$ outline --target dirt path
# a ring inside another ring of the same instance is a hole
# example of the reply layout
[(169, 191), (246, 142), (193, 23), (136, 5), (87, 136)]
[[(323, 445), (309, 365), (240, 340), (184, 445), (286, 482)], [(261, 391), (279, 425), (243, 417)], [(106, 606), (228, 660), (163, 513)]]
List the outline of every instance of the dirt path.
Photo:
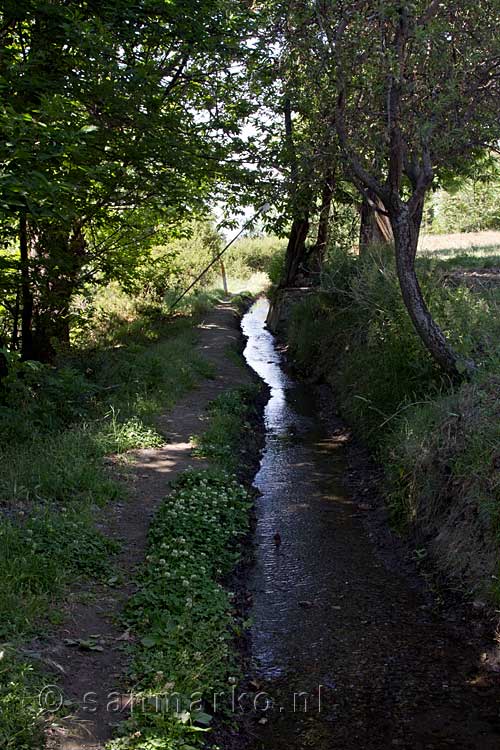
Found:
[[(73, 701), (72, 714), (51, 730), (48, 743), (52, 750), (99, 750), (112, 733), (114, 727), (123, 717), (123, 713), (116, 711), (116, 696), (123, 685), (123, 671), (127, 663), (122, 648), (128, 636), (115, 622), (123, 604), (133, 591), (134, 570), (144, 557), (149, 525), (156, 508), (168, 492), (168, 485), (178, 474), (193, 465), (201, 466), (202, 462), (192, 456), (191, 436), (203, 432), (206, 406), (219, 394), (227, 389), (251, 382), (251, 373), (226, 354), (228, 347), (237, 345), (240, 338), (239, 316), (235, 308), (227, 304), (221, 304), (206, 315), (199, 327), (198, 351), (214, 365), (216, 376), (212, 379), (202, 381), (199, 386), (180, 401), (173, 410), (160, 419), (160, 428), (167, 438), (167, 444), (158, 449), (139, 450), (132, 453), (132, 463), (126, 472), (126, 480), (131, 490), (129, 499), (107, 507), (99, 526), (109, 536), (122, 541), (123, 548), (109, 573), (119, 579), (115, 586), (94, 586), (70, 593), (66, 604), (64, 625), (53, 635), (30, 646), (57, 672), (54, 680), (62, 689), (65, 698)], [(64, 639), (91, 641), (103, 647), (103, 651), (83, 650), (78, 647), (65, 645)]]

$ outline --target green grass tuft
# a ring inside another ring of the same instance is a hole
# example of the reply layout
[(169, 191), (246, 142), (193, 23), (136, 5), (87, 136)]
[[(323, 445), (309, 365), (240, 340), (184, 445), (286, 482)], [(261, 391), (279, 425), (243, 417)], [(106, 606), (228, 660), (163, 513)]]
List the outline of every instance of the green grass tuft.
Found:
[(32, 665), (16, 659), (13, 653), (5, 647), (0, 653), (0, 746), (5, 750), (38, 750), (45, 745), (42, 731), (43, 723), (43, 717), (39, 704), (38, 695), (44, 684), (42, 675), (35, 670)]
[(209, 459), (213, 462), (229, 471), (236, 471), (238, 463), (236, 448), (240, 436), (243, 431), (251, 428), (248, 416), (250, 405), (255, 398), (257, 386), (244, 386), (222, 394), (210, 404), (208, 428), (200, 436), (194, 438), (196, 454)]

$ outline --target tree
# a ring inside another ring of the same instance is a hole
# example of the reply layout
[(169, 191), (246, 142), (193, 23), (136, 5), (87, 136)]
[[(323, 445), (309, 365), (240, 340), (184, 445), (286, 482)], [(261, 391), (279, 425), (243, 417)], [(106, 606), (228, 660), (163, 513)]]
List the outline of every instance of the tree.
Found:
[(143, 224), (144, 206), (148, 207), (149, 226), (141, 228), (149, 238), (161, 222), (170, 223), (196, 213), (204, 213), (229, 160), (238, 120), (247, 104), (234, 102), (238, 75), (230, 67), (241, 53), (240, 44), (246, 33), (247, 10), (233, 0), (200, 0), (196, 3), (106, 0), (100, 3), (22, 0), (5, 4), (0, 23), (2, 105), (0, 109), (0, 158), (5, 167), (0, 177), (0, 220), (4, 242), (18, 241), (23, 357), (52, 360), (58, 344), (68, 342), (70, 300), (88, 279), (107, 280), (115, 268), (117, 276), (124, 264), (114, 262), (125, 248), (128, 268), (131, 243), (139, 238), (138, 226)]
[[(265, 191), (259, 194), (259, 202), (270, 199), (275, 209), (267, 218), (266, 227), (280, 236), (289, 235), (281, 284), (284, 288), (301, 283), (319, 280), (328, 240), (331, 206), (335, 195), (338, 175), (336, 139), (332, 139), (326, 111), (321, 111), (321, 102), (315, 86), (310, 87), (308, 76), (317, 60), (311, 58), (311, 50), (307, 36), (303, 31), (304, 8), (302, 3), (279, 2), (263, 4), (256, 36), (255, 54), (249, 58), (249, 72), (257, 115), (253, 140), (256, 144), (254, 159), (261, 173), (267, 174), (264, 183)], [(317, 222), (317, 234), (312, 243), (310, 235)]]
[(345, 9), (340, 3), (314, 2), (317, 25), (310, 35), (317, 49), (327, 60), (331, 87), (335, 93), (332, 120), (344, 158), (354, 183), (367, 199), (373, 194), (382, 202), (394, 234), (397, 271), (403, 299), (416, 331), (435, 360), (451, 375), (474, 366), (469, 362), (461, 362), (427, 308), (415, 271), (415, 259), (425, 197), (436, 175), (467, 172), (469, 166), (485, 149), (496, 144), (500, 135), (497, 107), (500, 82), (500, 43), (496, 31), (500, 19), (498, 3), (494, 0), (442, 3), (437, 0), (375, 3), (362, 0)]

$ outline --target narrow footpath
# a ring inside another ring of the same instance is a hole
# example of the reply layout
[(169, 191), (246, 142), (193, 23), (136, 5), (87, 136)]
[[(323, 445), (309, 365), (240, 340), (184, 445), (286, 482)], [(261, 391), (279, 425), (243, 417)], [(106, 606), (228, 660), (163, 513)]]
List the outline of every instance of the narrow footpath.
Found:
[[(158, 428), (166, 437), (165, 445), (157, 449), (142, 449), (127, 454), (130, 463), (124, 468), (121, 464), (117, 466), (129, 488), (128, 499), (106, 507), (99, 526), (106, 535), (122, 542), (122, 551), (114, 561), (110, 575), (118, 580), (115, 586), (88, 586), (83, 590), (71, 592), (65, 605), (64, 622), (58, 631), (31, 646), (54, 671), (54, 681), (62, 690), (65, 699), (70, 702), (66, 718), (51, 730), (48, 742), (49, 750), (102, 750), (117, 724), (126, 716), (115, 709), (117, 702), (115, 697), (125, 687), (124, 672), (126, 660), (122, 647), (130, 635), (118, 626), (117, 618), (125, 601), (133, 592), (134, 571), (144, 558), (149, 525), (157, 507), (168, 493), (169, 483), (179, 474), (192, 466), (202, 467), (204, 461), (192, 455), (192, 436), (203, 433), (207, 405), (223, 391), (253, 382), (249, 369), (239, 365), (235, 357), (228, 356), (228, 348), (237, 346), (241, 336), (239, 312), (229, 304), (221, 303), (209, 312), (199, 326), (199, 338), (197, 349), (214, 367), (214, 378), (205, 380), (178, 402), (174, 409), (161, 417)], [(84, 650), (66, 645), (68, 640), (102, 643), (102, 651)]]

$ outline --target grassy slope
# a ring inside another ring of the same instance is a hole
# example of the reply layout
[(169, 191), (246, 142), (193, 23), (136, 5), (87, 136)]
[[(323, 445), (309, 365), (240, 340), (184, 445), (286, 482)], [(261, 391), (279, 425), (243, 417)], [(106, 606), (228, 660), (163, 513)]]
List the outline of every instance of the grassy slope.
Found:
[(476, 359), (480, 369), (474, 381), (455, 387), (442, 377), (414, 334), (409, 318), (403, 307), (391, 261), (380, 253), (364, 262), (344, 257), (335, 258), (325, 279), (325, 291), (295, 307), (289, 330), (290, 349), (299, 367), (331, 381), (342, 410), (359, 434), (376, 450), (387, 470), (390, 505), (395, 523), (412, 528), (433, 553), (442, 568), (461, 582), (463, 587), (498, 597), (500, 519), (498, 472), (500, 353), (498, 346), (500, 339), (499, 288), (470, 289), (445, 283), (445, 277), (452, 268), (500, 265), (498, 253), (479, 258), (458, 256), (441, 260), (419, 259), (419, 274), (430, 308), (456, 348)]

